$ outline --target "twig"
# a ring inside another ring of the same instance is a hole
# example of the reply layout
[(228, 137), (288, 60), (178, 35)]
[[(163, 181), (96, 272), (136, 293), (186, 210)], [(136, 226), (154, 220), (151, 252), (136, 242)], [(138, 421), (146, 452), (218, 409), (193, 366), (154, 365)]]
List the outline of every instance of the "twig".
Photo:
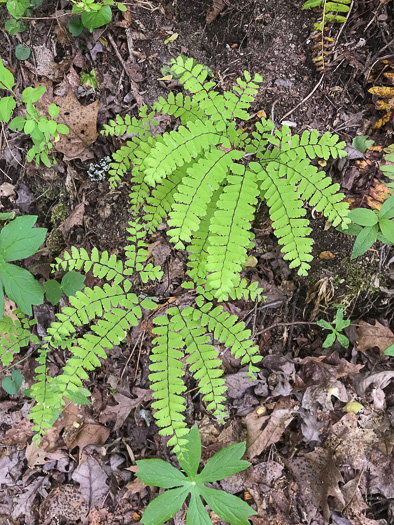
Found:
[(291, 114), (309, 99), (314, 93), (320, 85), (322, 82), (325, 76), (324, 72), (316, 85), (310, 93), (299, 103), (291, 110), (284, 115), (280, 120), (281, 121), (282, 121)]
[[(282, 322), (276, 323), (268, 327), (263, 329), (258, 332), (254, 335), (256, 336), (271, 330), (274, 328), (281, 326), (285, 326), (306, 325), (312, 325), (319, 326), (317, 322), (298, 321), (294, 321), (292, 322)], [(352, 323), (348, 326), (359, 326), (359, 324), (357, 323)], [(333, 322), (331, 323), (328, 324), (334, 325), (335, 323)]]
[(131, 91), (136, 101), (138, 106), (140, 107), (144, 105), (144, 101), (139, 92), (137, 83), (133, 80), (131, 72), (126, 63), (121, 55), (115, 42), (111, 34), (108, 34), (108, 39), (112, 46), (118, 59), (122, 66), (125, 72), (129, 78), (131, 86)]

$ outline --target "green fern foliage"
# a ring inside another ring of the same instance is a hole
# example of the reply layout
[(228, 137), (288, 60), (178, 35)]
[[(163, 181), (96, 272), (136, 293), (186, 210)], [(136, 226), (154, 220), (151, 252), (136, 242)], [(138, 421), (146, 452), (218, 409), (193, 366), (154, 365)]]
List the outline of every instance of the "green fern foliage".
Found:
[[(59, 312), (41, 342), (32, 336), (28, 321), (22, 317), (17, 321), (3, 320), (0, 356), (5, 363), (24, 345), (35, 343), (38, 365), (30, 394), (36, 402), (31, 414), (37, 441), (58, 417), (67, 399), (79, 404), (89, 403), (90, 392), (86, 387), (91, 372), (100, 367), (129, 330), (143, 319), (146, 311), (157, 309), (157, 303), (143, 293), (152, 283), (163, 278), (163, 269), (152, 264), (146, 235), (165, 229), (174, 248), (188, 251), (187, 278), (182, 285), (196, 301), (191, 307), (180, 303), (154, 319), (154, 336), (149, 378), (154, 399), (155, 416), (161, 434), (170, 437), (169, 444), (177, 450), (182, 449), (187, 431), (185, 408), (186, 381), (191, 375), (197, 384), (201, 400), (220, 422), (225, 418), (225, 382), (218, 348), (220, 344), (249, 369), (250, 376), (258, 372), (261, 356), (252, 339), (252, 332), (234, 315), (230, 315), (224, 304), (229, 299), (260, 301), (263, 293), (256, 282), (250, 282), (242, 275), (249, 251), (254, 248), (253, 222), (256, 208), (263, 199), (268, 208), (274, 232), (291, 267), (306, 276), (312, 256), (311, 230), (307, 216), (307, 204), (323, 214), (335, 225), (347, 225), (347, 209), (338, 185), (311, 163), (316, 159), (341, 158), (345, 154), (337, 136), (326, 133), (320, 137), (317, 130), (294, 136), (286, 125), (279, 131), (271, 120), (262, 119), (245, 129), (251, 107), (263, 78), (245, 72), (230, 91), (221, 92), (214, 81), (207, 81), (207, 72), (192, 60), (179, 57), (172, 66), (189, 95), (170, 93), (166, 99), (160, 98), (151, 111), (142, 107), (138, 118), (118, 116), (105, 127), (103, 134), (110, 136), (127, 136), (126, 142), (114, 153), (110, 173), (110, 184), (115, 189), (129, 172), (131, 178), (130, 215), (127, 244), (121, 256), (73, 247), (54, 263), (54, 270), (90, 272), (95, 285), (78, 292)], [(65, 367), (55, 379), (48, 374), (50, 352), (60, 348), (66, 357)], [(160, 113), (170, 115), (174, 120), (174, 128), (165, 130), (158, 126)]]

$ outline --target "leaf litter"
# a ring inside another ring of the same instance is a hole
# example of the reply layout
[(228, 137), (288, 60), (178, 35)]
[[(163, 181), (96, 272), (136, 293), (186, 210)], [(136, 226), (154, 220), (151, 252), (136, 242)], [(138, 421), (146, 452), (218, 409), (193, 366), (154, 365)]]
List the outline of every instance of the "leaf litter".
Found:
[[(249, 501), (260, 513), (250, 521), (255, 524), (335, 523), (339, 525), (383, 525), (389, 522), (390, 500), (394, 499), (392, 410), (393, 402), (393, 374), (388, 358), (380, 354), (394, 342), (390, 309), (380, 305), (379, 314), (366, 316), (359, 306), (353, 316), (359, 327), (348, 351), (322, 350), (319, 334), (308, 326), (269, 330), (257, 342), (266, 356), (257, 379), (249, 380), (239, 362), (224, 355), (230, 419), (224, 428), (206, 415), (199, 399), (188, 393), (188, 423), (198, 422), (204, 443), (203, 462), (223, 446), (245, 440), (253, 466), (246, 472), (221, 481), (222, 488)], [(157, 8), (153, 1), (130, 7), (115, 20), (109, 31), (126, 67), (116, 60), (113, 45), (97, 34), (87, 39), (87, 50), (78, 47), (67, 31), (67, 17), (59, 11), (56, 47), (36, 38), (32, 45), (37, 64), (22, 65), (21, 83), (34, 76), (47, 83), (46, 103), (55, 102), (61, 107), (59, 121), (70, 126), (70, 134), (57, 143), (59, 166), (51, 168), (46, 187), (35, 193), (33, 180), (45, 179), (44, 171), (29, 167), (25, 177), (18, 180), (18, 148), (6, 151), (11, 178), (0, 182), (0, 209), (36, 209), (50, 190), (51, 181), (66, 180), (67, 185), (59, 197), (45, 201), (43, 216), (58, 201), (66, 200), (71, 211), (58, 228), (67, 234), (67, 242), (90, 249), (95, 245), (106, 248), (110, 238), (117, 239), (128, 219), (126, 200), (119, 196), (110, 221), (98, 212), (109, 188), (106, 183), (94, 183), (86, 179), (89, 163), (110, 153), (97, 132), (116, 113), (126, 114), (134, 103), (133, 90), (150, 103), (169, 90), (156, 82), (168, 48), (155, 36), (162, 30), (180, 34), (172, 45), (201, 59), (216, 62), (217, 69), (235, 78), (242, 70), (237, 45), (244, 44), (266, 77), (269, 97), (278, 97), (278, 106), (292, 103), (301, 93), (283, 91), (299, 74), (306, 60), (293, 54), (284, 34), (287, 50), (276, 67), (261, 63), (261, 57), (271, 57), (274, 48), (263, 54), (260, 40), (253, 40), (254, 30), (271, 32), (272, 17), (289, 23), (289, 4), (272, 6), (272, 14), (260, 0), (256, 1), (245, 35), (236, 42), (236, 32), (248, 2), (213, 1), (207, 9), (205, 51), (199, 58), (200, 42), (193, 42), (193, 34), (201, 22), (201, 13), (184, 0), (178, 0), (179, 14), (169, 12), (160, 4), (155, 19), (148, 10)], [(30, 443), (32, 431), (25, 401), (0, 397), (0, 484), (0, 521), (5, 511), (22, 525), (33, 523), (138, 523), (152, 494), (135, 476), (135, 458), (172, 456), (159, 436), (150, 412), (151, 394), (147, 386), (149, 345), (143, 335), (132, 355), (139, 334), (137, 328), (95, 375), (96, 398), (92, 408), (68, 404), (37, 450)], [(256, 237), (264, 236), (264, 257), (252, 255), (247, 268), (248, 276), (264, 281), (269, 303), (279, 298), (279, 306), (263, 308), (253, 322), (263, 328), (282, 321), (293, 322), (288, 306), (295, 303), (296, 319), (304, 319), (304, 306), (310, 304), (309, 321), (325, 316), (335, 298), (334, 275), (326, 277), (339, 252), (330, 246), (319, 251), (324, 270), (302, 290), (272, 246), (264, 230), (256, 230)], [(182, 259), (176, 258), (160, 234), (148, 245), (155, 263), (168, 268), (168, 282), (152, 293), (165, 296), (166, 301), (177, 301), (185, 270)], [(363, 177), (372, 181), (365, 200), (377, 210), (387, 194), (387, 186), (375, 176), (369, 154), (361, 162), (355, 157), (347, 160), (353, 175), (343, 182), (350, 194)], [(92, 60), (101, 89), (87, 94), (80, 89), (80, 72), (90, 71)], [(247, 319), (254, 306), (240, 302), (228, 306)], [(14, 198), (22, 183), (35, 195), (28, 203)], [(389, 111), (387, 91), (376, 90), (372, 93), (381, 99), (377, 110)], [(58, 353), (51, 364), (54, 373), (61, 367), (64, 356)], [(45, 35), (49, 28), (44, 21), (36, 21), (37, 33)], [(363, 406), (359, 413), (346, 412), (346, 407), (353, 402)], [(95, 234), (95, 222), (104, 223), (105, 237)], [(186, 39), (185, 11), (194, 25)], [(317, 114), (319, 130), (327, 127), (323, 114)], [(316, 102), (313, 97), (306, 113), (314, 116)], [(231, 33), (219, 44), (230, 20)], [(280, 46), (278, 30), (275, 25), (274, 44)], [(184, 525), (183, 511), (173, 523)], [(170, 123), (158, 115), (164, 130)], [(296, 11), (293, 22), (302, 27)], [(269, 110), (266, 99), (258, 106)], [(212, 512), (213, 523), (221, 523)], [(26, 363), (34, 369), (33, 359)], [(311, 71), (303, 69), (307, 79)]]

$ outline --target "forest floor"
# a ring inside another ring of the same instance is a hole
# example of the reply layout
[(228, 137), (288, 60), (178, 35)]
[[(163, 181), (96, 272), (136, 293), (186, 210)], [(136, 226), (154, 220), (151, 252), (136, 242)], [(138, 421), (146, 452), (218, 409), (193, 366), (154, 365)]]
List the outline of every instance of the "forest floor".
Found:
[[(71, 246), (110, 251), (121, 257), (127, 237), (129, 183), (127, 179), (113, 192), (108, 183), (89, 180), (88, 168), (120, 147), (117, 140), (96, 134), (117, 114), (136, 114), (140, 103), (150, 104), (180, 87), (177, 81), (161, 80), (170, 60), (182, 53), (212, 68), (221, 89), (228, 89), (244, 70), (263, 75), (263, 83), (253, 108), (254, 115), (262, 111), (278, 125), (289, 121), (295, 134), (312, 129), (337, 133), (348, 145), (349, 157), (323, 167), (341, 187), (351, 205), (378, 208), (385, 179), (379, 168), (383, 161), (383, 148), (392, 143), (393, 118), (382, 128), (372, 129), (381, 115), (368, 88), (384, 84), (382, 60), (394, 60), (394, 8), (391, 0), (354, 0), (347, 23), (330, 27), (335, 43), (324, 78), (312, 61), (314, 11), (302, 10), (302, 0), (227, 0), (207, 25), (206, 18), (212, 11), (212, 0), (129, 0), (125, 14), (115, 9), (112, 23), (73, 39), (67, 29), (71, 10), (69, 2), (44, 1), (25, 32), (12, 36), (0, 31), (0, 57), (14, 72), (17, 94), (30, 85), (46, 84), (49, 102), (73, 95), (70, 122), (80, 138), (67, 146), (50, 169), (25, 162), (26, 136), (2, 127), (0, 161), (0, 211), (38, 214), (38, 224), (49, 229), (45, 247), (23, 264), (42, 282), (50, 277), (50, 264)], [(377, 244), (361, 258), (349, 260), (354, 239), (328, 227), (322, 216), (309, 210), (315, 243), (310, 276), (300, 279), (283, 259), (263, 205), (254, 225), (256, 263), (244, 272), (264, 288), (265, 301), (258, 304), (241, 301), (227, 303), (226, 309), (245, 321), (264, 357), (258, 377), (250, 382), (240, 364), (226, 351), (222, 355), (227, 387), (228, 419), (224, 427), (211, 418), (189, 381), (187, 425), (197, 422), (202, 436), (204, 461), (225, 445), (246, 440), (252, 467), (215, 485), (248, 501), (258, 512), (251, 524), (290, 524), (385, 525), (394, 521), (394, 370), (391, 358), (382, 353), (394, 340), (394, 248)], [(153, 420), (148, 382), (152, 321), (149, 317), (129, 333), (126, 342), (116, 349), (85, 384), (92, 392), (92, 406), (69, 405), (37, 450), (31, 443), (31, 424), (27, 418), (31, 402), (28, 397), (0, 392), (0, 524), (24, 525), (65, 523), (120, 524), (137, 523), (156, 492), (135, 479), (135, 459), (157, 457), (175, 461)], [(164, 270), (163, 281), (151, 292), (164, 304), (186, 293), (180, 286), (185, 276), (185, 258), (171, 247), (163, 228), (148, 241), (152, 260)], [(332, 322), (339, 304), (352, 324), (344, 331), (350, 342), (347, 350), (337, 342), (327, 349), (322, 346), (327, 333), (315, 324), (319, 318)], [(53, 319), (57, 308), (48, 303), (34, 308), (40, 337)], [(24, 389), (33, 383), (36, 355), (26, 350), (26, 358), (16, 366), (24, 375)], [(375, 145), (360, 155), (351, 145), (355, 135), (367, 135)], [(28, 43), (33, 53), (27, 61), (17, 62), (13, 50), (19, 42)], [(81, 86), (81, 73), (95, 70), (98, 87)], [(60, 351), (50, 358), (53, 376), (63, 366), (66, 356)], [(184, 508), (168, 523), (185, 525)], [(224, 523), (211, 512), (213, 524)], [(0, 369), (0, 381), (10, 370)], [(2, 27), (7, 12), (1, 7)], [(97, 284), (90, 276), (85, 284)]]

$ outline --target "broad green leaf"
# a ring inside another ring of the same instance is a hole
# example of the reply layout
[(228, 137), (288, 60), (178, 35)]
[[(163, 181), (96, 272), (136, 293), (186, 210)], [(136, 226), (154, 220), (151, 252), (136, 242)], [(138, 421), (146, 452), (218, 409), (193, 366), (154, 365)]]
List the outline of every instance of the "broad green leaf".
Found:
[(335, 341), (336, 337), (336, 333), (332, 333), (328, 334), (325, 340), (322, 345), (323, 348), (327, 348), (333, 345)]
[[(74, 38), (79, 36), (82, 32), (84, 28), (81, 18), (78, 17), (71, 20), (68, 27), (70, 33)], [(74, 4), (73, 8), (73, 10), (75, 6)]]
[(33, 228), (38, 216), (30, 215), (24, 215), (26, 216), (18, 217), (3, 228), (0, 233), (0, 255), (7, 261), (13, 261), (27, 258), (35, 253), (44, 241), (47, 230), (44, 228)]
[(2, 387), (7, 393), (11, 395), (13, 394), (17, 394), (22, 384), (23, 380), (23, 375), (17, 370), (13, 370), (11, 374), (11, 378), (9, 377), (4, 378), (2, 382)]
[(82, 290), (84, 286), (85, 276), (77, 272), (73, 271), (68, 271), (63, 277), (61, 283), (61, 287), (63, 291), (68, 297), (73, 296), (78, 292)]
[(0, 275), (0, 321), (4, 316), (4, 310), (5, 302), (3, 286), (1, 278), (1, 273)]
[(394, 244), (394, 222), (391, 220), (387, 219), (383, 219), (379, 221), (379, 225), (382, 232), (385, 237), (385, 238), (389, 240), (391, 244)]
[(48, 107), (48, 111), (49, 115), (53, 118), (56, 118), (58, 115), (60, 111), (60, 107), (53, 103), (51, 103)]
[(362, 228), (363, 227), (359, 225), (354, 223), (350, 223), (346, 229), (345, 229), (341, 227), (337, 227), (337, 230), (342, 233), (348, 235), (357, 235), (361, 232)]
[(177, 456), (181, 468), (185, 471), (189, 478), (193, 479), (197, 475), (197, 471), (200, 463), (201, 457), (201, 439), (199, 431), (197, 426), (194, 426), (186, 437), (187, 443), (182, 446), (182, 450)]
[(202, 502), (199, 494), (196, 490), (192, 490), (191, 497), (189, 505), (187, 514), (186, 525), (212, 525), (212, 522)]
[(25, 120), (25, 118), (21, 116), (16, 116), (16, 117), (12, 119), (8, 126), (9, 129), (12, 130), (18, 129), (20, 132), (24, 128)]
[(2, 60), (0, 58), (0, 84), (3, 84), (8, 90), (12, 91), (12, 88), (14, 84), (14, 79), (13, 75), (3, 64)]
[(374, 140), (367, 140), (369, 136), (355, 136), (352, 142), (352, 146), (362, 153), (365, 153), (366, 150), (374, 144)]
[(104, 6), (98, 11), (94, 11), (86, 12), (82, 13), (81, 18), (83, 24), (87, 29), (92, 30), (96, 28), (101, 27), (111, 22), (112, 18), (112, 12), (110, 6)]
[(7, 9), (10, 15), (14, 17), (15, 18), (19, 18), (23, 16), (25, 12), (30, 6), (30, 1), (28, 0), (8, 0), (7, 3)]
[(57, 129), (58, 133), (64, 134), (68, 134), (69, 132), (69, 128), (64, 124), (58, 124)]
[(349, 340), (345, 335), (338, 333), (337, 334), (337, 338), (340, 343), (344, 348), (348, 348), (349, 346)]
[(368, 227), (363, 228), (363, 229), (357, 237), (354, 244), (351, 256), (351, 260), (352, 260), (360, 256), (370, 249), (376, 240), (378, 232), (378, 224)]
[(43, 303), (44, 294), (38, 281), (35, 280), (32, 274), (25, 269), (12, 264), (4, 263), (0, 263), (0, 274), (4, 284), (5, 292), (10, 299), (15, 302), (21, 311), (27, 315), (32, 315), (32, 305), (38, 305)]
[(0, 121), (3, 121), (7, 123), (10, 119), (12, 111), (16, 108), (16, 103), (14, 97), (2, 97), (0, 100)]
[(361, 208), (357, 208), (350, 211), (348, 217), (352, 221), (362, 226), (372, 226), (378, 223), (378, 218), (376, 214), (372, 210), (368, 209)]
[(26, 24), (22, 21), (17, 20), (13, 18), (6, 20), (4, 27), (7, 33), (11, 35), (13, 35), (19, 32), (23, 32), (26, 28)]
[(332, 325), (331, 325), (326, 321), (321, 319), (317, 321), (317, 325), (321, 327), (331, 331), (333, 330)]
[(321, 6), (324, 0), (307, 0), (309, 1), (305, 2), (302, 8), (303, 10)]
[(48, 301), (50, 301), (52, 305), (56, 305), (60, 299), (62, 294), (62, 289), (60, 283), (59, 283), (55, 280), (50, 279), (52, 280), (45, 281), (43, 285), (45, 290), (45, 294)]
[(335, 321), (337, 329), (339, 325), (343, 320), (343, 310), (342, 308), (338, 308), (336, 314)]
[(15, 55), (18, 60), (23, 61), (28, 59), (31, 53), (31, 51), (29, 47), (23, 44), (18, 44), (15, 48)]
[(213, 456), (207, 463), (201, 473), (197, 476), (197, 480), (204, 483), (216, 481), (220, 480), (244, 470), (250, 466), (250, 462), (239, 459), (245, 454), (246, 442), (231, 445), (222, 449)]
[(34, 88), (30, 86), (26, 88), (25, 88), (23, 92), (22, 93), (22, 102), (29, 103), (27, 102), (33, 103), (37, 102), (40, 98), (45, 92), (47, 87), (43, 86), (39, 86), (35, 88)]
[(210, 488), (203, 485), (204, 486), (199, 487), (200, 492), (206, 502), (209, 506), (219, 517), (233, 525), (250, 525), (247, 517), (258, 514), (257, 512), (251, 508), (248, 504), (239, 498), (223, 491)]
[(385, 200), (379, 212), (379, 218), (389, 219), (394, 217), (394, 195), (389, 198)]
[[(141, 523), (145, 525), (162, 525), (172, 517), (180, 510), (185, 499), (189, 491), (188, 487), (180, 487), (165, 492), (157, 497), (149, 503), (141, 519)], [(141, 460), (145, 462), (150, 460)]]
[(383, 354), (385, 355), (394, 356), (394, 343), (392, 343), (389, 347), (384, 350)]
[(148, 459), (146, 460), (140, 460), (136, 462), (139, 469), (136, 475), (141, 481), (147, 485), (168, 488), (178, 487), (185, 484), (189, 485), (190, 484), (184, 474), (170, 464), (160, 459)]

